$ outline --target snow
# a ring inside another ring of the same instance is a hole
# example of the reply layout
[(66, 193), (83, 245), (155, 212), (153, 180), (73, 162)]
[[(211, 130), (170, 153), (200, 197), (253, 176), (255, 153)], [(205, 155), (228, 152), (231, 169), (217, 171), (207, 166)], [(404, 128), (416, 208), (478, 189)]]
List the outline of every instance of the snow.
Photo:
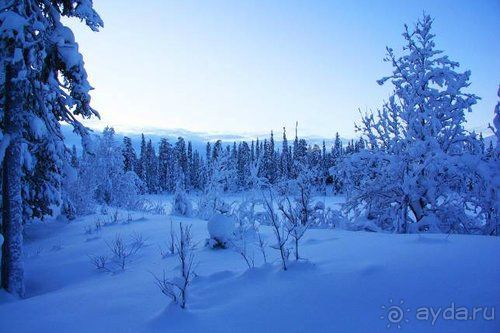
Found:
[[(118, 222), (112, 223), (111, 208), (108, 215), (90, 215), (67, 223), (55, 219), (26, 227), (25, 257), (27, 299), (19, 300), (2, 291), (0, 295), (0, 332), (190, 332), (268, 332), (272, 331), (297, 332), (389, 332), (382, 307), (401, 300), (413, 312), (419, 306), (447, 307), (452, 303), (463, 306), (500, 306), (500, 266), (497, 254), (500, 249), (500, 239), (496, 237), (461, 235), (427, 235), (356, 232), (327, 229), (309, 229), (301, 242), (301, 256), (307, 260), (291, 263), (288, 271), (281, 271), (277, 251), (268, 247), (267, 252), (269, 264), (265, 265), (255, 248), (256, 267), (249, 270), (240, 255), (231, 249), (215, 250), (202, 246), (209, 235), (206, 221), (194, 218), (119, 211)], [(175, 229), (178, 223), (191, 224), (194, 240), (198, 245), (195, 254), (197, 277), (189, 291), (186, 311), (173, 306), (155, 285), (151, 273), (159, 275), (165, 269), (169, 277), (178, 274), (178, 264), (174, 255), (162, 258), (157, 248), (169, 241), (171, 217)], [(118, 233), (127, 241), (134, 234), (142, 234), (146, 245), (132, 257), (125, 270), (114, 273), (99, 272), (91, 263), (88, 256), (109, 253), (106, 242), (111, 242)], [(434, 329), (440, 332), (498, 332), (500, 327), (498, 320), (455, 321), (438, 319), (433, 327), (430, 321), (418, 321), (412, 316), (401, 331), (428, 332)], [(270, 227), (260, 225), (260, 232), (268, 243), (274, 241)], [(99, 232), (85, 233), (85, 227), (94, 225), (99, 220), (104, 223)], [(327, 207), (332, 207), (342, 199), (334, 198), (325, 201)], [(171, 208), (173, 197), (163, 197)]]
[(7, 12), (3, 11), (0, 14), (0, 23), (1, 21), (0, 29), (2, 32), (5, 31), (10, 31), (8, 30), (14, 31), (21, 32), (24, 28), (26, 24), (27, 23), (25, 18), (14, 12), (10, 11)]
[(10, 143), (10, 135), (8, 134), (3, 135), (2, 133), (1, 137), (2, 136), (0, 140), (0, 162), (4, 160), (3, 159), (5, 155), (6, 150)]
[(209, 220), (207, 224), (207, 228), (210, 238), (222, 244), (226, 244), (232, 237), (235, 230), (236, 221), (235, 221), (234, 217), (226, 215), (219, 213), (215, 213)]

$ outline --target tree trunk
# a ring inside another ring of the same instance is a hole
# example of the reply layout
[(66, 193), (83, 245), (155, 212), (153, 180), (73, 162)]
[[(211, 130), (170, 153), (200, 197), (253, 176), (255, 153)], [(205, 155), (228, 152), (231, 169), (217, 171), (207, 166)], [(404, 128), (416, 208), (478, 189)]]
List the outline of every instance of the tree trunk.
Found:
[(2, 219), (2, 232), (4, 237), (4, 241), (2, 251), (2, 263), (1, 267), (2, 287), (12, 294), (23, 297), (25, 292), (24, 283), (23, 249), (22, 250), (23, 240), (21, 180), (21, 140), (20, 117), (24, 111), (22, 110), (23, 100), (20, 91), (19, 81), (13, 82), (13, 78), (17, 78), (16, 64), (10, 64), (6, 66), (6, 79), (5, 83), (6, 97), (4, 113), (4, 135), (10, 135), (10, 144), (6, 151), (3, 162), (3, 177), (2, 200), (3, 204)]

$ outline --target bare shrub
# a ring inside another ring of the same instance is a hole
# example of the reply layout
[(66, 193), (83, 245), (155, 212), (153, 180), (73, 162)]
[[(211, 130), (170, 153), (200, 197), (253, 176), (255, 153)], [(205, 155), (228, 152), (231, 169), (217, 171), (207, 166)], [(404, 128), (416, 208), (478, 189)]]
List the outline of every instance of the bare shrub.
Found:
[(161, 278), (154, 275), (155, 283), (161, 291), (161, 292), (172, 300), (172, 302), (177, 303), (175, 304), (180, 304), (179, 299), (179, 285), (174, 282), (173, 282), (167, 278), (165, 270), (163, 270), (163, 274)]
[(175, 250), (179, 264), (179, 276), (169, 279), (164, 270), (162, 277), (158, 277), (153, 274), (156, 284), (164, 295), (170, 298), (175, 303), (184, 309), (186, 306), (188, 288), (196, 275), (194, 271), (194, 255), (193, 251), (196, 246), (193, 242), (191, 230), (191, 225), (185, 227), (179, 222), (179, 234), (175, 234), (175, 240), (174, 244)]
[(109, 259), (108, 256), (102, 255), (99, 255), (95, 256), (89, 256), (89, 258), (94, 266), (97, 268), (95, 269), (106, 271), (110, 271), (110, 269), (108, 267), (108, 263)]
[(245, 210), (238, 209), (235, 215), (238, 222), (235, 230), (233, 233), (233, 238), (228, 241), (232, 247), (244, 260), (249, 269), (255, 267), (255, 256), (253, 251), (249, 252), (248, 238), (254, 236), (256, 229), (251, 219), (249, 219), (247, 214), (245, 214), (247, 211), (245, 207)]
[(175, 232), (173, 226), (173, 222), (171, 218), (170, 221), (170, 236), (169, 251), (171, 255), (175, 254)]
[(295, 260), (299, 260), (299, 240), (303, 237), (309, 226), (309, 210), (308, 199), (304, 199), (304, 195), (300, 197), (302, 198), (294, 203), (293, 204), (287, 195), (279, 204), (279, 209), (283, 215), (285, 219), (285, 228), (287, 229), (288, 233), (293, 239), (294, 247)]
[(280, 251), (280, 258), (283, 270), (287, 270), (287, 266), (288, 260), (290, 254), (290, 250), (286, 246), (290, 235), (289, 231), (285, 226), (276, 210), (275, 206), (275, 202), (274, 195), (271, 189), (267, 198), (264, 194), (264, 203), (268, 219), (274, 235), (275, 237), (276, 243), (270, 247)]
[(249, 269), (255, 267), (255, 257), (253, 251), (250, 253), (248, 249), (248, 242), (245, 236), (246, 235), (240, 235), (240, 237), (234, 240), (231, 240), (230, 242), (232, 246), (235, 250), (244, 260)]
[(115, 273), (118, 270), (125, 270), (127, 264), (132, 256), (136, 254), (139, 250), (145, 246), (145, 241), (142, 234), (134, 233), (131, 237), (131, 241), (127, 244), (118, 233), (112, 242), (105, 242), (112, 254), (111, 261), (108, 256), (101, 255), (97, 256), (89, 256), (92, 263), (97, 269)]
[(265, 248), (266, 248), (267, 244), (262, 237), (261, 233), (259, 231), (257, 232), (258, 242), (259, 248), (263, 257), (264, 264), (265, 263), (267, 263), (267, 256)]

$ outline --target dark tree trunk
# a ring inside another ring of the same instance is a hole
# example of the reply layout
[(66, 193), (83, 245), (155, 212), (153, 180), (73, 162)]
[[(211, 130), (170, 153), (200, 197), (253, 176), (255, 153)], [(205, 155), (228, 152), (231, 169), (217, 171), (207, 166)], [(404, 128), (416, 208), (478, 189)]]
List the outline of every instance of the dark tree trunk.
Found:
[(22, 106), (23, 104), (19, 81), (13, 81), (12, 79), (17, 77), (18, 70), (16, 70), (21, 63), (7, 65), (5, 82), (6, 96), (4, 114), (4, 136), (10, 137), (10, 144), (6, 150), (3, 162), (3, 176), (2, 201), (3, 205), (2, 218), (2, 233), (4, 237), (4, 241), (2, 249), (2, 263), (1, 267), (2, 285), (7, 291), (17, 296), (24, 297), (25, 287), (24, 289), (23, 241), (21, 178), (21, 137), (20, 118), (23, 112)]

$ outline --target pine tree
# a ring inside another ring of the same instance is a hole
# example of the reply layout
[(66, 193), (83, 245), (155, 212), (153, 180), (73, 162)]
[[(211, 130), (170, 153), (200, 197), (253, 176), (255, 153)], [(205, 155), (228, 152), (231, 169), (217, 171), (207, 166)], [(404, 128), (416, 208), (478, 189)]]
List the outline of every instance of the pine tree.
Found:
[(206, 147), (206, 149), (205, 158), (208, 163), (212, 158), (211, 146), (210, 142), (207, 142)]
[(123, 143), (122, 152), (124, 160), (124, 171), (126, 172), (131, 171), (135, 171), (135, 168), (137, 164), (137, 158), (134, 147), (133, 147), (131, 139), (129, 137), (125, 136), (123, 139)]
[(195, 176), (193, 166), (193, 151), (191, 141), (189, 141), (187, 147), (187, 168), (186, 173), (187, 171), (186, 184), (186, 188), (188, 189), (192, 189), (193, 187), (194, 178)]
[(337, 131), (335, 138), (334, 144), (332, 152), (333, 158), (335, 161), (339, 159), (343, 154), (343, 151), (342, 142), (340, 138), (339, 134)]
[(276, 156), (274, 138), (273, 131), (271, 131), (270, 139), (268, 145), (266, 153), (265, 151), (266, 156), (265, 163), (267, 178), (271, 184), (275, 184), (277, 177), (277, 169)]
[(250, 154), (251, 152), (251, 161), (252, 163), (256, 160), (255, 155), (255, 147), (254, 140), (252, 140), (251, 143)]
[(159, 183), (158, 174), (158, 162), (154, 147), (151, 140), (149, 140), (146, 146), (145, 161), (145, 181), (148, 193), (158, 193), (158, 181)]
[(61, 204), (62, 179), (65, 174), (64, 170), (69, 168), (70, 159), (62, 141), (58, 140), (52, 140), (48, 137), (44, 137), (36, 141), (31, 141), (29, 145), (29, 149), (32, 156), (31, 163), (24, 163), (22, 180), (23, 184), (22, 190), (23, 210), (23, 220), (27, 222), (37, 218), (43, 220), (46, 215), (52, 215), (53, 211), (53, 206), (57, 206)]
[(217, 140), (214, 144), (212, 151), (212, 155), (211, 160), (216, 160), (221, 156), (223, 151), (222, 144), (220, 140)]
[(240, 143), (238, 151), (237, 163), (237, 167), (238, 185), (239, 189), (247, 189), (249, 181), (250, 174), (251, 156), (250, 149), (246, 141)]
[(172, 159), (172, 148), (170, 144), (166, 138), (161, 138), (160, 142), (158, 154), (158, 173), (159, 189), (162, 191), (166, 191), (173, 192), (174, 188), (174, 184), (172, 181), (171, 174), (173, 170)]
[(203, 177), (202, 176), (203, 171), (202, 168), (202, 163), (201, 158), (199, 153), (196, 149), (193, 154), (192, 163), (191, 168), (190, 166), (191, 176), (191, 183), (193, 188), (199, 190), (203, 189), (202, 188)]
[(146, 162), (147, 158), (146, 153), (147, 155), (146, 148), (146, 140), (144, 134), (141, 134), (141, 141), (139, 158), (138, 158), (136, 167), (135, 169), (137, 174), (141, 180), (145, 183), (146, 183)]
[(186, 179), (189, 175), (188, 168), (188, 160), (187, 156), (185, 140), (181, 137), (179, 137), (175, 145), (174, 151), (175, 159), (175, 169), (174, 173), (176, 178), (182, 180), (180, 184), (185, 190), (186, 187)]
[(281, 155), (280, 160), (280, 172), (282, 179), (288, 180), (291, 176), (291, 160), (290, 151), (286, 135), (286, 130), (283, 126), (283, 138)]
[(23, 155), (21, 145), (25, 142), (30, 142), (35, 137), (45, 137), (48, 141), (46, 157), (54, 158), (53, 164), (57, 164), (63, 153), (57, 150), (60, 145), (52, 145), (52, 142), (62, 141), (60, 122), (70, 123), (78, 135), (86, 137), (87, 129), (79, 123), (75, 116), (87, 118), (98, 114), (90, 106), (89, 85), (81, 56), (71, 30), (62, 24), (60, 16), (80, 18), (84, 23), (96, 32), (103, 24), (89, 1), (56, 0), (49, 2), (27, 0), (12, 2), (3, 8), (0, 14), (0, 56), (5, 70), (1, 88), (0, 109), (2, 113), (0, 155), (3, 165), (3, 185), (2, 198), (3, 202), (2, 233), (4, 237), (2, 264), (2, 286), (9, 292), (20, 296), (24, 296), (24, 272), (22, 254), (22, 212), (23, 208), (22, 195), (22, 160), (29, 152)]
[(332, 177), (332, 183), (334, 192), (338, 194), (343, 192), (343, 180), (342, 182), (343, 174), (342, 176), (337, 168), (340, 163), (345, 152), (343, 146), (339, 133), (337, 132), (335, 136), (334, 145), (332, 148), (332, 156), (331, 167), (333, 168)]
[(255, 160), (260, 160), (261, 156), (261, 142), (260, 144), (258, 137), (256, 140), (255, 151), (256, 149), (255, 154)]

